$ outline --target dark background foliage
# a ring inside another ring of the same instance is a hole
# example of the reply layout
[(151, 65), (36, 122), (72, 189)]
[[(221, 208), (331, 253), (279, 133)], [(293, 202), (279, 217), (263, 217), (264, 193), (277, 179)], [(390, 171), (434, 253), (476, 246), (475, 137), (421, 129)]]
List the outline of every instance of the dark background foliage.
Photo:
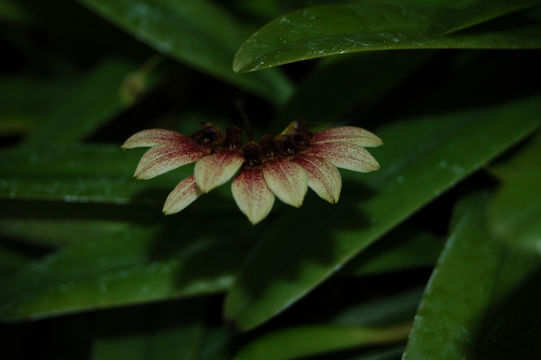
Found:
[[(541, 55), (541, 16), (539, 1), (486, 1), (394, 0), (341, 3), (306, 0), (290, 1), (59, 0), (54, 2), (0, 0), (0, 44), (4, 56), (0, 76), (0, 325), (3, 358), (82, 359), (291, 359), (456, 359), (539, 359), (539, 340), (540, 193)], [(187, 166), (149, 181), (136, 181), (131, 177), (142, 151), (121, 152), (120, 145), (129, 135), (144, 128), (167, 128), (190, 134), (203, 121), (247, 128), (247, 117), (256, 136), (277, 132), (292, 120), (303, 119), (315, 129), (346, 124), (360, 126), (378, 134), (386, 144), (372, 151), (383, 167), (373, 175), (342, 171), (344, 183), (340, 203), (330, 206), (310, 192), (300, 210), (277, 203), (268, 219), (252, 227), (236, 207), (227, 184), (205, 196), (178, 215), (163, 217), (160, 210), (167, 193), (194, 168)]]

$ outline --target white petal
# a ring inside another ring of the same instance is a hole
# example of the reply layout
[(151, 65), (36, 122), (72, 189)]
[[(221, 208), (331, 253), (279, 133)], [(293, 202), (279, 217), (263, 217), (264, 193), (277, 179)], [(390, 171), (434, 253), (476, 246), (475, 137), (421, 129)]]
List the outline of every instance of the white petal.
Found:
[(146, 151), (145, 153), (139, 162), (134, 175), (137, 179), (149, 179), (184, 165), (198, 160), (207, 155), (206, 151), (202, 150), (195, 146), (172, 146), (168, 145), (164, 146), (154, 147)]
[(315, 144), (311, 144), (309, 149), (307, 150), (306, 155), (313, 156), (317, 156), (326, 160), (337, 167), (360, 172), (371, 172), (379, 169), (379, 164), (376, 160), (367, 150), (360, 146), (343, 142), (326, 142), (328, 143)]
[(281, 159), (267, 162), (264, 164), (263, 173), (266, 182), (269, 187), (279, 199), (285, 203), (295, 207), (300, 207), (302, 203), (307, 190), (308, 181), (307, 174), (301, 166), (290, 160), (286, 159)]
[(170, 145), (186, 145), (195, 143), (190, 137), (171, 130), (161, 129), (146, 129), (148, 130), (143, 130), (136, 133), (126, 140), (122, 147), (125, 149), (141, 147), (148, 147)]
[(244, 161), (243, 156), (235, 152), (227, 151), (222, 151), (206, 157), (197, 162), (195, 166), (194, 173), (196, 181), (199, 187), (205, 194), (214, 188), (223, 184), (233, 177), (242, 165)]
[(163, 210), (164, 214), (168, 215), (176, 213), (184, 209), (194, 201), (201, 195), (201, 192), (197, 186), (194, 176), (191, 176), (186, 178), (178, 184), (175, 188), (168, 196), (164, 205)]
[(306, 171), (308, 178), (308, 185), (323, 199), (333, 204), (338, 202), (340, 194), (342, 183), (340, 174), (336, 167), (327, 161), (316, 156), (299, 156), (294, 160)]
[(261, 169), (242, 169), (232, 182), (232, 193), (235, 200), (240, 209), (248, 218), (253, 225), (263, 220), (268, 215), (272, 208), (274, 203), (274, 195), (266, 183)]
[(383, 144), (382, 140), (374, 134), (362, 128), (350, 126), (345, 126), (341, 127), (333, 128), (314, 133), (311, 143), (316, 144), (331, 142), (345, 142), (364, 147), (376, 147)]

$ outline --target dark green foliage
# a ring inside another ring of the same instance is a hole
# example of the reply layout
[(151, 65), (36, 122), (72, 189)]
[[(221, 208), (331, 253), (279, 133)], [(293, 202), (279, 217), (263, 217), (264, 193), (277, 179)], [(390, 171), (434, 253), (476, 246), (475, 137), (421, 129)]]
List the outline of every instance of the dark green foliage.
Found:
[[(84, 0), (74, 1), (0, 0), (0, 42), (6, 62), (0, 71), (0, 328), (4, 335), (0, 358), (9, 359), (274, 359), (540, 359), (539, 328), (541, 221), (541, 67), (541, 1), (532, 0), (359, 0), (346, 3), (316, 0), (275, 1), (265, 0)], [(228, 183), (204, 196), (179, 214), (164, 217), (160, 210), (167, 195), (179, 181), (194, 172), (190, 164), (148, 181), (135, 180), (132, 175), (144, 150), (122, 151), (119, 145), (140, 129), (165, 128), (191, 134), (205, 120), (224, 127), (235, 125), (258, 136), (277, 133), (293, 120), (303, 120), (314, 130), (341, 125), (363, 126), (383, 139), (384, 145), (371, 151), (382, 168), (366, 175), (342, 170), (343, 187), (339, 204), (329, 205), (310, 192), (299, 210), (277, 202), (269, 217), (253, 227), (237, 209)]]

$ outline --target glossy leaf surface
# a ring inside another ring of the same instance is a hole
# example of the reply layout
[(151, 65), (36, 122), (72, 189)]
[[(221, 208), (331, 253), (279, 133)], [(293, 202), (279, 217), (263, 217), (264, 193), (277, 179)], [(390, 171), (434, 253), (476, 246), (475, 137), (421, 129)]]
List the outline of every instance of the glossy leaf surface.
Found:
[[(226, 316), (244, 330), (252, 328), (266, 321), (289, 306), (337, 270), (358, 253), (428, 202), (539, 126), (541, 121), (537, 115), (541, 108), (541, 98), (536, 97), (490, 107), (422, 118), (397, 121), (376, 131), (387, 145), (371, 150), (383, 167), (378, 172), (362, 176), (344, 172), (344, 190), (340, 206), (334, 208), (314, 203), (304, 211), (290, 212), (251, 252), (228, 295), (226, 302)], [(298, 223), (310, 223), (311, 227), (297, 228)]]
[(276, 66), (297, 61), (333, 55), (362, 51), (401, 49), (453, 48), (488, 48), (496, 49), (537, 48), (541, 47), (541, 40), (538, 35), (541, 29), (541, 21), (535, 17), (531, 18), (519, 16), (513, 23), (505, 28), (488, 28), (473, 32), (449, 33), (509, 12), (539, 3), (539, 1), (488, 1), (481, 0), (461, 2), (453, 6), (447, 2), (383, 1), (371, 1), (326, 5), (298, 10), (277, 18), (254, 33), (242, 45), (235, 56), (233, 67), (236, 72), (247, 72)]
[(529, 358), (534, 354), (539, 354), (541, 349), (537, 340), (540, 332), (535, 323), (539, 312), (536, 305), (541, 297), (538, 285), (541, 263), (541, 259), (538, 254), (529, 255), (504, 248), (491, 236), (487, 225), (486, 212), (488, 198), (487, 194), (477, 194), (460, 203), (456, 210), (449, 239), (427, 286), (410, 335), (404, 359), (430, 358), (435, 354), (442, 358), (474, 358), (507, 359), (512, 357)]
[[(105, 221), (95, 225), (102, 227), (102, 236), (91, 240), (76, 242), (41, 260), (26, 266), (6, 283), (0, 285), (0, 319), (15, 319), (41, 317), (62, 313), (115, 306), (190, 295), (214, 293), (226, 289), (232, 281), (233, 275), (251, 243), (247, 237), (255, 236), (244, 221), (239, 223), (223, 217), (216, 229), (203, 229), (188, 215), (182, 221), (152, 222), (137, 220), (112, 224)], [(231, 236), (225, 239), (221, 232), (226, 232)]]

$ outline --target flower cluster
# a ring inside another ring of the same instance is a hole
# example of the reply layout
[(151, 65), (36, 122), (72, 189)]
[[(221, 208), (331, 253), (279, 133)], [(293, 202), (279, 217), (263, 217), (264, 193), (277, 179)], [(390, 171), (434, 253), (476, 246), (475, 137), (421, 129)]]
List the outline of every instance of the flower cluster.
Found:
[(204, 123), (202, 129), (189, 136), (169, 130), (157, 129), (143, 130), (133, 135), (123, 144), (122, 148), (151, 147), (140, 160), (134, 175), (137, 179), (149, 179), (189, 163), (196, 162), (193, 175), (182, 180), (168, 196), (163, 208), (164, 214), (172, 214), (181, 211), (201, 195), (228, 181), (236, 174), (231, 187), (233, 196), (240, 209), (254, 225), (266, 217), (273, 207), (275, 196), (285, 203), (297, 207), (301, 206), (308, 187), (312, 188), (322, 199), (335, 204), (339, 199), (341, 187), (341, 176), (336, 167), (361, 172), (369, 172), (379, 169), (379, 164), (365, 148), (378, 146), (383, 143), (377, 136), (366, 130), (356, 127), (344, 126), (313, 133), (301, 122), (295, 121), (277, 136), (264, 135), (258, 143), (251, 141), (243, 145), (241, 129), (230, 126), (225, 132), (213, 124)]

